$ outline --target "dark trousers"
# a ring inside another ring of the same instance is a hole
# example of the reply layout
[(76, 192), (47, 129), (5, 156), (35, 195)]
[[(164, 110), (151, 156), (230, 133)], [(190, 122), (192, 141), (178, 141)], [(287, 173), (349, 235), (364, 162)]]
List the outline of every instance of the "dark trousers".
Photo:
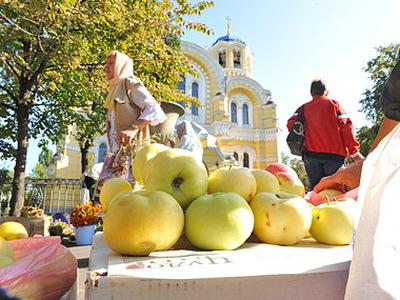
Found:
[(85, 184), (87, 189), (89, 190), (90, 200), (93, 200), (93, 195), (96, 182), (96, 180), (88, 176), (85, 176), (84, 179), (84, 184)]
[(316, 158), (305, 156), (304, 155), (303, 160), (307, 175), (309, 179), (310, 183), (310, 190), (312, 190), (316, 184), (318, 184), (320, 180), (324, 177), (334, 174), (344, 163), (344, 159), (331, 160), (319, 158)]

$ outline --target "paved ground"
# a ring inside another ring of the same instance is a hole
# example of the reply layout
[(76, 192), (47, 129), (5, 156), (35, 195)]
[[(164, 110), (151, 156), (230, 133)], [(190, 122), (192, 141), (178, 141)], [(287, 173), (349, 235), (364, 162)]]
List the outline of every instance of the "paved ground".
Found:
[(84, 298), (84, 283), (86, 279), (86, 273), (88, 269), (88, 265), (91, 247), (90, 245), (88, 246), (76, 246), (67, 248), (74, 254), (74, 255), (78, 261), (79, 274), (78, 275), (78, 298), (79, 300), (83, 300)]

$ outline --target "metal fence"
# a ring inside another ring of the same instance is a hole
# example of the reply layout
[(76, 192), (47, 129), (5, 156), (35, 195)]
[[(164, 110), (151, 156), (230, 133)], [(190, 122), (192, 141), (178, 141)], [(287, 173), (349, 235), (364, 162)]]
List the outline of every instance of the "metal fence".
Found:
[[(84, 186), (83, 181), (79, 179), (68, 179), (59, 178), (55, 179), (43, 179), (37, 180), (27, 179), (25, 185), (25, 201), (24, 205), (32, 205), (43, 209), (48, 214), (53, 214), (59, 212), (64, 213), (69, 211), (78, 204), (84, 203), (88, 201), (88, 191)], [(6, 183), (0, 187), (0, 203), (1, 213), (10, 208), (12, 183)]]

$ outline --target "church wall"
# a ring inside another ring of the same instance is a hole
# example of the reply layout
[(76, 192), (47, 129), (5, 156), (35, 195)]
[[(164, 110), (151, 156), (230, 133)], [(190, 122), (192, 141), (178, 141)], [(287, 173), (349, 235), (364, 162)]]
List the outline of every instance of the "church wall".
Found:
[(254, 141), (247, 141), (225, 138), (220, 138), (217, 143), (217, 144), (221, 151), (227, 153), (231, 152), (235, 152), (239, 154), (239, 160), (240, 166), (243, 166), (243, 153), (245, 152), (249, 154), (250, 158), (250, 167), (253, 168), (264, 169), (269, 164), (278, 161), (278, 153), (276, 145), (277, 140), (270, 140), (264, 141), (260, 140)]
[(66, 148), (66, 155), (68, 158), (68, 163), (65, 167), (62, 163), (62, 161), (57, 163), (56, 177), (59, 178), (81, 178), (82, 173), (81, 170), (81, 155), (80, 151), (77, 151)]
[[(251, 67), (251, 49), (239, 42), (221, 43), (227, 54), (227, 67), (224, 71), (218, 64), (218, 53), (219, 45), (207, 51), (199, 46), (185, 41), (183, 51), (189, 59), (200, 76), (196, 78), (186, 73), (186, 85), (185, 90), (187, 95), (191, 95), (192, 83), (199, 82), (199, 100), (205, 105), (199, 111), (205, 114), (198, 117), (192, 117), (190, 105), (186, 109), (184, 118), (200, 123), (204, 123), (207, 128), (214, 126), (228, 129), (215, 134), (218, 136), (217, 144), (222, 152), (227, 153), (237, 151), (243, 163), (243, 153), (247, 152), (250, 156), (251, 167), (264, 169), (267, 164), (278, 161), (278, 153), (276, 136), (277, 132), (276, 105), (272, 104), (267, 106), (264, 105), (270, 92), (266, 90), (254, 80), (249, 78)], [(72, 129), (66, 139), (64, 153), (68, 158), (67, 165), (61, 163), (57, 164), (56, 178), (81, 178), (81, 157), (77, 141), (72, 137)], [(238, 103), (238, 124), (231, 127), (230, 118), (230, 102), (237, 97), (242, 98)], [(233, 68), (233, 49), (242, 49), (241, 58), (243, 69)], [(242, 106), (247, 102), (252, 105), (249, 111), (249, 126), (243, 126), (242, 117)], [(92, 154), (88, 164), (97, 163), (98, 149), (101, 139), (97, 138), (95, 143), (98, 144), (91, 148)], [(206, 146), (205, 141), (202, 140), (203, 146)], [(228, 95), (223, 94), (228, 90)]]

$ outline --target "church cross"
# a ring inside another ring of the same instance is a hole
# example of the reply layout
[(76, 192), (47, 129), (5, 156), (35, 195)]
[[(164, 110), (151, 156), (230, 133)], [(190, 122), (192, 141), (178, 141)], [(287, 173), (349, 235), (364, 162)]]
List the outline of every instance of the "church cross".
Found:
[(232, 20), (228, 15), (225, 19), (227, 23), (227, 35), (232, 35), (232, 31), (231, 22)]

